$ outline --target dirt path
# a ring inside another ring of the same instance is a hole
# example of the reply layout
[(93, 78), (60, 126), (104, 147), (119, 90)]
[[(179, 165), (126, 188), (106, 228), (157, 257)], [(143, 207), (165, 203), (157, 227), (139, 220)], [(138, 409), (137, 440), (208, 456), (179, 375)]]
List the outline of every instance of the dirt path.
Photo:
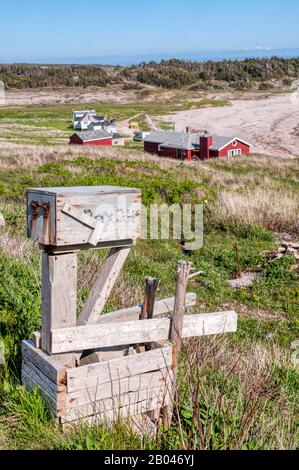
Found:
[(277, 156), (299, 156), (299, 90), (291, 93), (273, 96), (257, 100), (236, 100), (231, 102), (231, 106), (220, 108), (205, 108), (179, 112), (167, 117), (163, 116), (164, 119), (175, 123), (177, 130), (183, 130), (188, 126), (201, 130), (208, 130), (213, 133), (230, 136), (239, 136), (253, 144), (255, 151)]

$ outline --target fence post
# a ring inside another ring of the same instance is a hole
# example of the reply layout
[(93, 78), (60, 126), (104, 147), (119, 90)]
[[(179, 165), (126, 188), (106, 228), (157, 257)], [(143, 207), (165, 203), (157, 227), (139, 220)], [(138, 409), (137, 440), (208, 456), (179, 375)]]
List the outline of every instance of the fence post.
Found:
[(183, 322), (185, 311), (186, 292), (192, 263), (184, 261), (179, 261), (177, 266), (176, 281), (176, 291), (174, 309), (171, 325), (170, 334), (170, 338), (172, 342), (172, 367), (173, 377), (172, 386), (170, 391), (171, 395), (170, 405), (165, 407), (163, 413), (163, 424), (165, 427), (169, 427), (171, 423), (173, 412), (173, 402), (174, 398), (179, 355), (182, 343), (182, 336)]

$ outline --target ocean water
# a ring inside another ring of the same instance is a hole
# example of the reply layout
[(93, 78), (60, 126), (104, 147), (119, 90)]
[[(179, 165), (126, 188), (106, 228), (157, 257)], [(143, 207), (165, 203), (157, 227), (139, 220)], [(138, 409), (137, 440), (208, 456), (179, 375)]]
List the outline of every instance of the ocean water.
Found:
[(242, 60), (248, 58), (270, 58), (274, 56), (285, 58), (290, 58), (299, 57), (299, 48), (280, 49), (264, 48), (258, 48), (254, 49), (230, 50), (204, 51), (179, 52), (167, 53), (144, 54), (126, 55), (109, 55), (77, 57), (49, 57), (43, 58), (35, 57), (29, 59), (25, 57), (17, 57), (10, 60), (0, 60), (0, 63), (24, 63), (47, 64), (78, 64), (87, 65), (91, 64), (96, 65), (117, 65), (128, 66), (144, 62), (154, 61), (158, 62), (162, 60), (174, 59), (179, 59), (204, 62), (205, 61)]

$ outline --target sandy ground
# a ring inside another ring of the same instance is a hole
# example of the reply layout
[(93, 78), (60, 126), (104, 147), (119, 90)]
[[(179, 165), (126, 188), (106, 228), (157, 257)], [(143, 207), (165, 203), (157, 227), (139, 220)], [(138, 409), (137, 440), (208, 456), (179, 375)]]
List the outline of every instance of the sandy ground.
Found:
[(106, 103), (118, 103), (130, 101), (134, 101), (136, 98), (136, 92), (132, 91), (122, 90), (118, 87), (110, 87), (105, 87), (107, 88), (89, 87), (88, 89), (80, 88), (72, 88), (66, 89), (64, 88), (52, 90), (54, 89), (18, 90), (6, 91), (5, 96), (5, 100), (2, 105), (6, 107), (37, 105), (52, 105), (61, 104), (84, 103), (93, 103), (97, 102)]
[(201, 131), (206, 130), (210, 132), (225, 136), (238, 136), (251, 143), (254, 147), (254, 151), (277, 156), (299, 156), (299, 91), (294, 91), (296, 92), (279, 95), (265, 97), (257, 100), (235, 100), (231, 101), (231, 106), (220, 108), (211, 108), (195, 109), (176, 113), (167, 117), (163, 116), (163, 120), (167, 120), (175, 123), (177, 130), (184, 130), (187, 126)]

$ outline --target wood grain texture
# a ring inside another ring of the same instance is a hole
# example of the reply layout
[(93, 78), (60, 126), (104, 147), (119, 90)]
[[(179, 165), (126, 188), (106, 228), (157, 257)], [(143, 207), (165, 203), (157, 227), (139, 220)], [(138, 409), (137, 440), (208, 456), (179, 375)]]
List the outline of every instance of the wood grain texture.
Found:
[(154, 403), (165, 404), (169, 404), (169, 392), (163, 387), (156, 388), (150, 388), (146, 390), (142, 390), (130, 392), (90, 403), (91, 402), (81, 405), (74, 405), (66, 407), (66, 412), (64, 416), (64, 421), (72, 421), (80, 419), (84, 417), (95, 415), (99, 415), (111, 421), (112, 412), (114, 417), (113, 420), (117, 419), (121, 410), (123, 409), (122, 415), (124, 416), (124, 411), (127, 410), (127, 415), (136, 414), (136, 410), (139, 410), (139, 403), (141, 402), (145, 405), (147, 402), (147, 408), (151, 409)]
[[(103, 323), (116, 322), (121, 322), (138, 319), (142, 310), (142, 304), (136, 306), (127, 308), (112, 312), (100, 316), (97, 321), (98, 324)], [(153, 313), (153, 317), (173, 312), (174, 306), (175, 297), (171, 297), (162, 299), (155, 301)], [(196, 293), (187, 293), (186, 298), (186, 307), (191, 307), (196, 305)]]
[[(41, 339), (42, 349), (47, 352), (51, 352), (50, 341), (50, 333), (51, 329), (75, 326), (76, 322), (77, 286), (77, 257), (75, 253), (52, 255), (42, 252), (42, 287), (41, 291), (42, 303), (42, 337)], [(60, 360), (66, 365), (70, 367), (75, 366), (76, 356), (75, 354), (60, 356)]]
[[(145, 412), (157, 409), (159, 406), (163, 406), (164, 402), (168, 403), (167, 402), (167, 396), (161, 400), (160, 397), (149, 400), (148, 399), (135, 403), (132, 405), (123, 406), (118, 409), (109, 410), (103, 413), (95, 414), (79, 419), (76, 417), (74, 421), (70, 419), (63, 417), (61, 419), (62, 424), (75, 422), (76, 426), (85, 424), (86, 425), (98, 425), (104, 423), (116, 421), (116, 420), (145, 413)], [(71, 427), (67, 426), (64, 426), (63, 429), (67, 430)]]
[(66, 384), (66, 368), (58, 361), (57, 361), (51, 356), (40, 349), (36, 349), (33, 344), (33, 342), (29, 340), (27, 341), (23, 340), (22, 343), (22, 357), (28, 361), (32, 363), (46, 376), (53, 382), (56, 384)]
[(22, 383), (25, 387), (28, 392), (30, 392), (38, 385), (40, 393), (43, 398), (46, 407), (53, 413), (55, 417), (62, 417), (65, 413), (65, 399), (58, 401), (53, 398), (48, 392), (47, 390), (43, 388), (40, 384), (36, 384), (35, 380), (28, 371), (22, 370), (21, 373), (21, 377)]
[(190, 272), (192, 264), (185, 261), (181, 261), (177, 263), (176, 282), (176, 290), (174, 310), (173, 314), (171, 318), (170, 337), (172, 344), (172, 361), (173, 383), (171, 399), (169, 405), (163, 409), (163, 423), (166, 428), (170, 427), (173, 414), (173, 407), (174, 395), (179, 355), (181, 348), (183, 333), (183, 329), (185, 309), (185, 304), (186, 294)]
[[(51, 352), (55, 354), (87, 349), (93, 349), (105, 347), (130, 344), (134, 344), (144, 342), (161, 341), (169, 338), (170, 334), (171, 318), (162, 318), (139, 321), (131, 321), (120, 323), (114, 323), (93, 325), (79, 326), (73, 328), (55, 329), (51, 330)], [(185, 315), (182, 334), (183, 338), (220, 334), (224, 333), (235, 332), (237, 328), (237, 314), (233, 311), (223, 312), (195, 315)]]
[(97, 363), (67, 370), (67, 391), (71, 392), (79, 390), (84, 390), (88, 386), (93, 387), (128, 377), (132, 377), (141, 374), (162, 369), (170, 369), (172, 362), (172, 348), (169, 344), (158, 349), (150, 350), (152, 351), (130, 356), (126, 356), (121, 358), (113, 359), (107, 362)]
[[(96, 236), (98, 242), (111, 240), (128, 239), (137, 239), (140, 235), (141, 191), (134, 188), (108, 187), (104, 188), (87, 187), (77, 188), (44, 188), (27, 190), (28, 235), (41, 244), (59, 246), (85, 244), (89, 242), (93, 230), (101, 224), (101, 230)], [(48, 219), (44, 218), (41, 209), (41, 215), (35, 219), (32, 216), (32, 210), (30, 205), (32, 201), (50, 203), (50, 215)], [(95, 226), (91, 219), (97, 219)], [(95, 239), (91, 241), (95, 243)]]
[(171, 370), (161, 369), (160, 370), (144, 374), (141, 374), (112, 381), (100, 385), (98, 384), (94, 385), (94, 380), (92, 380), (90, 386), (87, 380), (85, 389), (74, 391), (76, 392), (68, 392), (66, 398), (66, 406), (77, 406), (95, 402), (104, 399), (121, 395), (132, 392), (139, 392), (144, 390), (148, 391), (153, 388), (157, 388), (161, 387), (161, 390), (166, 390), (170, 388), (172, 376)]
[(85, 304), (77, 320), (77, 325), (84, 325), (89, 323), (92, 324), (97, 322), (98, 317), (101, 313), (105, 305), (127, 257), (130, 251), (130, 248), (113, 248), (102, 266), (95, 283)]

